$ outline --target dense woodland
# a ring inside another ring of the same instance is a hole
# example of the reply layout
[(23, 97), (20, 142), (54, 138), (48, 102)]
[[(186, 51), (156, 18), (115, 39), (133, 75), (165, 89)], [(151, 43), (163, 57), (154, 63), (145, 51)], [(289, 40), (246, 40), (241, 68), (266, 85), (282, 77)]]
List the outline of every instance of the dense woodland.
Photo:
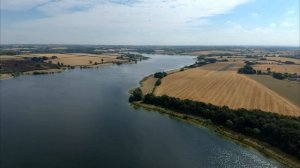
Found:
[(182, 100), (178, 98), (170, 97), (165, 95), (163, 96), (156, 96), (153, 94), (148, 94), (143, 96), (141, 92), (137, 92), (131, 96), (130, 100), (138, 101), (142, 100), (143, 103), (160, 106), (180, 113), (197, 116), (211, 121), (216, 124), (246, 135), (253, 137), (268, 143), (279, 148), (283, 151), (297, 157), (300, 160), (300, 117), (285, 116), (274, 113), (261, 111), (262, 110), (254, 110), (238, 109), (236, 110), (230, 109), (226, 106), (221, 107), (210, 104), (203, 103), (190, 100)]

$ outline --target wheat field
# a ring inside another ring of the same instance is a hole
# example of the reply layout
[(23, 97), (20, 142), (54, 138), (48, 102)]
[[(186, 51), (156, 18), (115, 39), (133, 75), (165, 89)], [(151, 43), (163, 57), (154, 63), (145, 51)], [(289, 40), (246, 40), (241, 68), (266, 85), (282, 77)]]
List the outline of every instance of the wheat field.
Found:
[(286, 115), (291, 115), (296, 116), (300, 115), (300, 108), (270, 89), (250, 78), (244, 75), (236, 73), (236, 69), (243, 65), (240, 63), (217, 63), (211, 64), (198, 68), (191, 69), (169, 75), (162, 79), (161, 85), (155, 89), (155, 95), (167, 95), (184, 99), (190, 99), (222, 106), (226, 105), (234, 109), (242, 108), (251, 109), (260, 109), (264, 111), (268, 111)]
[(297, 64), (300, 64), (300, 59), (289, 58), (287, 57), (267, 57), (267, 60), (279, 61), (283, 62), (287, 61), (291, 61)]
[(90, 65), (96, 63), (102, 63), (102, 59), (103, 59), (103, 63), (110, 63), (117, 60), (117, 56), (115, 55), (110, 55), (100, 54), (102, 55), (90, 54), (75, 53), (69, 54), (60, 54), (53, 53), (49, 54), (33, 54), (33, 56), (40, 56), (38, 57), (44, 56), (50, 58), (53, 56), (57, 56), (57, 59), (55, 59), (51, 60), (53, 64), (62, 63), (65, 65), (76, 66), (86, 65)]
[(145, 78), (145, 79), (140, 82), (141, 83), (141, 87), (140, 87), (142, 91), (143, 94), (145, 95), (149, 93), (152, 93), (154, 87), (157, 80), (158, 79), (153, 77), (155, 76), (152, 75)]
[(252, 67), (256, 70), (260, 70), (265, 71), (268, 69), (266, 68), (270, 68), (272, 72), (285, 73), (295, 73), (300, 74), (300, 65), (289, 65), (285, 64), (281, 65), (275, 64), (257, 64)]

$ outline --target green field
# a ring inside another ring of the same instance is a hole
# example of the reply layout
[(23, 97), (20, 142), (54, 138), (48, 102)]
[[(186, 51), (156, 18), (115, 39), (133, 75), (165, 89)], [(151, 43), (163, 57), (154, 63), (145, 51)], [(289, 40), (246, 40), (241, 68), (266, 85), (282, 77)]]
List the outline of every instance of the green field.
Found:
[(300, 84), (295, 82), (284, 80), (279, 80), (274, 78), (270, 76), (264, 75), (246, 75), (249, 77), (264, 85), (265, 86), (274, 91), (291, 102), (300, 107)]

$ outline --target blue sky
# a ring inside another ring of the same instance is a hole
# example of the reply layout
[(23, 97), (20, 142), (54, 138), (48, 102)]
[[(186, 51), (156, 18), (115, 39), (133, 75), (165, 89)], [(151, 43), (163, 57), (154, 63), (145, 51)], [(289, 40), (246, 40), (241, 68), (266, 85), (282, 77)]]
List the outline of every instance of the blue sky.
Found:
[(9, 44), (13, 43), (22, 44), (38, 43), (45, 44), (113, 44), (136, 45), (265, 45), (288, 46), (299, 46), (299, 0), (122, 0), (5, 0), (1, 0), (1, 44)]

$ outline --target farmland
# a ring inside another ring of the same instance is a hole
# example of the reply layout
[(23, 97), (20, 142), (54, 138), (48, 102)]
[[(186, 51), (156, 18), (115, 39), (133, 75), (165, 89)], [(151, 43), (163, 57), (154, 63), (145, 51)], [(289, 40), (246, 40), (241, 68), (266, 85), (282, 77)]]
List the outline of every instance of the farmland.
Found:
[(287, 99), (291, 102), (300, 107), (300, 87), (299, 83), (286, 80), (279, 80), (266, 75), (246, 75), (249, 77), (253, 79), (262, 84), (268, 88), (274, 91), (280, 95)]
[(278, 61), (279, 62), (283, 62), (290, 61), (296, 63), (296, 64), (300, 64), (300, 59), (291, 58), (283, 57), (268, 57), (267, 60)]
[(155, 94), (159, 96), (164, 94), (182, 99), (190, 99), (209, 103), (220, 106), (228, 106), (234, 109), (242, 108), (251, 109), (259, 109), (265, 111), (275, 112), (280, 114), (296, 116), (300, 114), (300, 108), (282, 96), (256, 81), (244, 75), (237, 74), (235, 70), (244, 65), (240, 62), (217, 62), (219, 63), (210, 64), (199, 68), (195, 68), (172, 74), (162, 79), (162, 84), (155, 89)]
[(93, 54), (77, 53), (73, 54), (54, 54), (51, 53), (47, 54), (35, 54), (32, 56), (42, 57), (44, 56), (50, 58), (53, 56), (55, 56), (58, 58), (51, 60), (53, 64), (62, 63), (65, 65), (76, 66), (84, 66), (93, 64), (106, 63), (111, 63), (115, 61), (123, 61), (117, 59), (118, 55), (114, 54), (109, 55), (107, 54), (103, 54), (99, 55)]
[(195, 56), (202, 55), (217, 55), (226, 53), (227, 54), (231, 54), (229, 55), (233, 54), (233, 55), (238, 53), (239, 52), (235, 52), (226, 50), (203, 50), (201, 51), (194, 51), (185, 53), (183, 54), (193, 55), (197, 55)]
[(291, 74), (295, 73), (300, 74), (300, 65), (296, 65), (292, 64), (293, 65), (288, 64), (284, 64), (280, 65), (276, 64), (257, 64), (253, 66), (254, 69), (263, 71), (267, 71), (267, 68), (270, 68), (271, 71), (281, 73), (293, 73)]
[(121, 53), (108, 53), (102, 54), (80, 53), (34, 53), (30, 54), (26, 53), (27, 54), (13, 55), (1, 55), (0, 72), (0, 79), (8, 79), (12, 76), (17, 76), (26, 72), (30, 72), (26, 74), (30, 74), (34, 71), (40, 71), (33, 74), (44, 74), (49, 73), (60, 72), (64, 69), (69, 68), (73, 69), (74, 67), (87, 68), (96, 67), (105, 64), (115, 64), (119, 65), (123, 63), (136, 63), (143, 60), (148, 58), (139, 54)]
[(155, 76), (152, 75), (145, 78), (145, 79), (141, 81), (141, 89), (143, 94), (147, 94), (152, 92), (154, 88), (154, 86), (157, 80), (158, 79), (153, 77)]

